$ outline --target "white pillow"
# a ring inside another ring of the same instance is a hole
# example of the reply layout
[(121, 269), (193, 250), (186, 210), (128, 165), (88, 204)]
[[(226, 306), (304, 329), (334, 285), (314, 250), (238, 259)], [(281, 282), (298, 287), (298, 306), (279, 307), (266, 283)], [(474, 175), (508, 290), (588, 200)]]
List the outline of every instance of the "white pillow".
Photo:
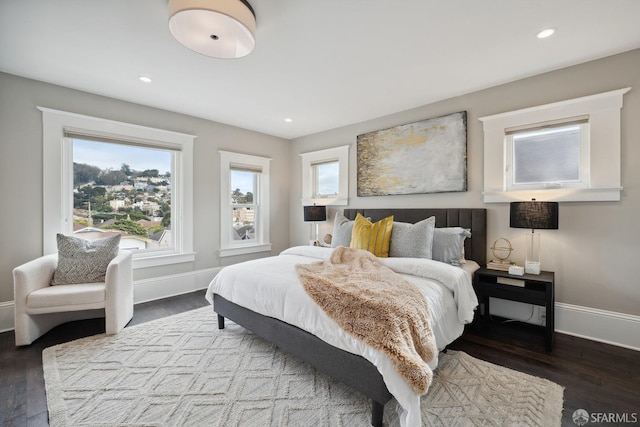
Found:
[(426, 258), (431, 260), (435, 223), (435, 217), (431, 217), (413, 224), (400, 222), (393, 222), (391, 236), (389, 257), (395, 257)]
[(434, 233), (432, 255), (432, 259), (454, 265), (458, 266), (465, 263), (464, 256), (464, 243), (466, 238), (471, 236), (470, 230), (459, 227), (449, 227), (445, 228), (435, 228)]

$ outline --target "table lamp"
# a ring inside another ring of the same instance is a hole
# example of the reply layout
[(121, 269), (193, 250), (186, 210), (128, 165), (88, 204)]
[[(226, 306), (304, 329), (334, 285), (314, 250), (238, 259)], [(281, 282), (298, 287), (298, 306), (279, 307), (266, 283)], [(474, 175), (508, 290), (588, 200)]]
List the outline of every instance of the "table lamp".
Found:
[(525, 264), (525, 272), (529, 274), (540, 274), (540, 235), (535, 233), (535, 229), (558, 229), (558, 202), (542, 202), (532, 199), (532, 201), (518, 202), (510, 202), (510, 228), (526, 228), (531, 229), (531, 233), (528, 237), (527, 242), (527, 254)]
[(313, 246), (320, 246), (320, 243), (318, 239), (318, 226), (317, 222), (322, 221), (326, 221), (326, 206), (318, 206), (314, 204), (313, 206), (304, 206), (304, 222), (312, 222), (315, 227), (315, 238), (313, 241)]

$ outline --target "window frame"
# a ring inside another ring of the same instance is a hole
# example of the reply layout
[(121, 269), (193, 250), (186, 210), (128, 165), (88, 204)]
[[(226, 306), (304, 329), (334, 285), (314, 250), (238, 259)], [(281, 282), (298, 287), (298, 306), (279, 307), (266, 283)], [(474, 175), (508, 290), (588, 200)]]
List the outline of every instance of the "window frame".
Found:
[[(271, 245), (269, 233), (270, 221), (269, 217), (270, 207), (270, 158), (220, 150), (220, 242), (219, 256), (224, 257), (271, 251)], [(231, 203), (230, 193), (231, 189), (231, 172), (234, 168), (239, 169), (244, 168), (259, 171), (257, 178), (257, 198), (255, 194), (253, 203), (257, 208), (255, 223), (257, 228), (255, 241), (246, 242), (233, 240), (231, 234), (231, 226), (233, 222), (232, 209), (238, 206)]]
[[(349, 205), (349, 196), (348, 192), (349, 186), (348, 178), (349, 160), (349, 145), (345, 145), (332, 148), (300, 154), (302, 163), (302, 194), (301, 205), (306, 206), (315, 204), (318, 205)], [(331, 162), (338, 161), (339, 194), (327, 197), (315, 197), (315, 170), (314, 165)]]
[[(619, 201), (622, 189), (621, 182), (621, 146), (620, 142), (621, 128), (620, 112), (623, 105), (623, 95), (632, 88), (629, 87), (612, 91), (478, 118), (483, 123), (484, 139), (484, 185), (483, 198), (485, 203), (497, 203), (532, 199), (558, 201)], [(505, 177), (506, 159), (506, 136), (509, 129), (521, 127), (530, 127), (536, 124), (570, 120), (577, 117), (588, 117), (588, 128), (589, 148), (588, 152), (589, 172), (589, 182), (587, 188), (551, 188), (516, 190), (507, 190)]]
[(187, 134), (62, 111), (39, 106), (43, 122), (43, 254), (57, 253), (56, 233), (71, 234), (73, 231), (73, 167), (72, 138), (66, 137), (65, 133), (82, 134), (127, 143), (139, 142), (140, 144), (175, 150), (172, 181), (172, 229), (174, 248), (167, 250), (160, 250), (137, 252), (133, 254), (133, 269), (196, 261), (193, 249), (193, 146), (196, 136)]

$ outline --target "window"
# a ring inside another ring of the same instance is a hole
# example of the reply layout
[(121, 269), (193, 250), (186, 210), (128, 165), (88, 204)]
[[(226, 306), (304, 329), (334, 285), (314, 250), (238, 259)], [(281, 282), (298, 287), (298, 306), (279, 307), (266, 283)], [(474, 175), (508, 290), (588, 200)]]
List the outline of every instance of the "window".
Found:
[(258, 181), (261, 171), (239, 169), (233, 166), (230, 171), (231, 175), (231, 182), (230, 191), (232, 215), (232, 238), (235, 242), (240, 240), (245, 243), (256, 242), (256, 214), (258, 211), (258, 206), (257, 201), (259, 197), (258, 190)]
[(568, 121), (558, 124), (547, 124), (539, 126), (513, 130), (507, 130), (505, 140), (506, 148), (505, 173), (507, 190), (524, 190), (558, 188), (587, 188), (589, 184), (589, 132), (588, 117), (580, 120)]
[(271, 247), (269, 239), (269, 171), (270, 159), (256, 156), (220, 151), (221, 163), (221, 243), (220, 256), (230, 256), (251, 253), (270, 251)]
[(339, 162), (336, 160), (332, 161), (322, 162), (312, 164), (313, 184), (313, 198), (322, 198), (335, 197), (339, 195)]
[(134, 268), (143, 268), (174, 263), (194, 261), (192, 222), (192, 165), (194, 136), (39, 107), (43, 114), (44, 189), (43, 194), (44, 226), (44, 254), (57, 252), (55, 233), (73, 234), (90, 239), (100, 238), (106, 233), (118, 232), (122, 235), (121, 247), (134, 251)]
[(301, 154), (302, 162), (302, 205), (348, 205), (348, 176), (349, 146), (342, 146), (324, 150)]
[(73, 234), (88, 240), (94, 240), (103, 238), (113, 233), (121, 234), (120, 248), (136, 252), (174, 250), (171, 225), (172, 210), (171, 191), (174, 159), (179, 153), (174, 150), (151, 147), (131, 145), (124, 142), (102, 140), (66, 133), (67, 138), (71, 138), (73, 165)]
[(620, 111), (623, 105), (623, 95), (631, 89), (627, 88), (480, 118), (483, 123), (484, 137), (484, 202), (505, 202), (530, 199), (562, 201), (619, 201), (622, 188), (620, 180)]

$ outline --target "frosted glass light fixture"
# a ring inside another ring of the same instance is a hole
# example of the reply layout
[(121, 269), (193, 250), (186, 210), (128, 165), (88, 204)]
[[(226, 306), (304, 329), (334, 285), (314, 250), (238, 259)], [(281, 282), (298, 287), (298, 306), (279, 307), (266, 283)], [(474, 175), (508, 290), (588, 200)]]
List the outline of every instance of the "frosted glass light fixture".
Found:
[(206, 56), (225, 59), (241, 58), (247, 55), (255, 48), (255, 37), (256, 23), (255, 14), (249, 3), (244, 0), (169, 0), (169, 28), (171, 33), (181, 44), (194, 51)]

